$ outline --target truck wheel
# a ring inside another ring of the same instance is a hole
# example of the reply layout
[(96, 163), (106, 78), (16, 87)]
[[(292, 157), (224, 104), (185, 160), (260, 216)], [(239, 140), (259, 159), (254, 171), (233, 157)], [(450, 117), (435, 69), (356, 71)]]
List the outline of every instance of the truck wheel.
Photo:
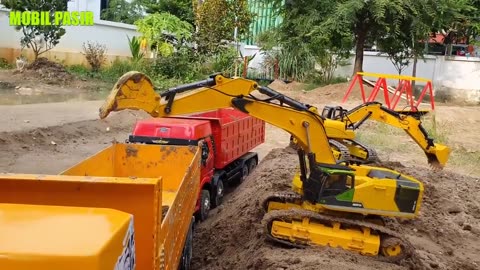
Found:
[(193, 253), (193, 222), (190, 226), (189, 231), (188, 231), (182, 254), (181, 261), (179, 265), (179, 270), (188, 270), (190, 269), (191, 261)]
[(249, 169), (247, 165), (248, 164), (244, 164), (242, 168), (242, 174), (240, 178), (240, 183), (243, 183), (248, 175), (249, 175)]
[(212, 201), (213, 208), (217, 207), (222, 204), (223, 199), (224, 195), (224, 184), (222, 179), (219, 179), (216, 188), (216, 192)]
[(257, 160), (254, 158), (252, 158), (249, 163), (249, 172), (252, 173), (256, 167), (257, 165)]
[(201, 194), (200, 211), (199, 216), (201, 221), (203, 221), (207, 219), (211, 206), (210, 192), (207, 190), (202, 190)]

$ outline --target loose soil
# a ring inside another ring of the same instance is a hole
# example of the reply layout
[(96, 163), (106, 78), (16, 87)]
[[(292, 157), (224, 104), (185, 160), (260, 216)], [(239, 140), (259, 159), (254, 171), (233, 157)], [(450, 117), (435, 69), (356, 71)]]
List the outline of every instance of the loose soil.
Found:
[[(423, 154), (406, 135), (390, 135), (368, 128), (359, 130), (367, 136), (381, 136), (392, 139), (387, 141), (388, 145), (372, 144), (378, 151), (382, 160), (391, 161), (383, 164), (418, 178), (425, 184), (425, 196), (419, 218), (408, 221), (393, 221), (393, 229), (403, 233), (413, 244), (420, 260), (426, 268), (439, 269), (480, 269), (479, 261), (480, 213), (479, 158), (480, 144), (477, 139), (480, 132), (480, 115), (477, 107), (448, 106), (437, 103), (435, 116), (440, 130), (453, 150), (451, 160), (442, 172), (430, 172)], [(227, 195), (225, 203), (213, 212), (205, 222), (198, 225), (195, 234), (193, 269), (403, 269), (415, 268), (409, 260), (398, 265), (385, 263), (375, 259), (332, 248), (285, 249), (265, 241), (260, 223), (263, 214), (258, 205), (261, 198), (267, 191), (289, 191), (291, 179), (297, 165), (297, 156), (283, 148), (288, 144), (289, 134), (268, 124), (266, 143), (256, 149), (263, 160), (246, 181)], [(60, 172), (109, 145), (113, 140), (122, 141), (126, 139), (135, 121), (147, 116), (139, 112), (123, 111), (102, 120), (96, 120), (99, 104), (85, 103), (85, 110), (75, 109), (79, 104), (56, 103), (49, 106), (41, 104), (14, 106), (0, 106), (0, 152), (0, 172), (55, 174)], [(309, 91), (302, 91), (302, 84), (275, 83), (271, 86), (284, 94), (322, 109), (324, 105), (341, 105), (349, 109), (359, 104), (359, 93), (357, 88), (345, 104), (340, 103), (349, 83), (336, 84)], [(51, 85), (21, 74), (12, 75), (12, 71), (0, 71), (0, 90), (17, 91), (18, 87), (28, 88), (35, 92), (70, 93), (76, 91), (89, 91), (97, 87), (96, 82), (75, 80), (65, 85)]]
[(479, 179), (451, 173), (426, 171), (422, 168), (404, 167), (399, 163), (386, 164), (387, 167), (393, 168), (420, 179), (425, 185), (426, 192), (420, 216), (418, 219), (407, 221), (393, 221), (393, 228), (407, 236), (416, 249), (418, 263), (408, 259), (398, 265), (378, 261), (374, 258), (358, 255), (338, 249), (324, 247), (301, 249), (291, 249), (280, 247), (266, 241), (261, 223), (263, 212), (260, 207), (263, 195), (270, 192), (289, 190), (290, 182), (297, 166), (296, 155), (291, 150), (278, 148), (271, 151), (263, 160), (257, 168), (235, 192), (225, 204), (216, 211), (215, 215), (197, 226), (194, 241), (194, 269), (423, 269), (463, 269), (479, 269), (480, 263), (478, 242), (480, 238), (480, 204), (478, 200), (480, 184)]

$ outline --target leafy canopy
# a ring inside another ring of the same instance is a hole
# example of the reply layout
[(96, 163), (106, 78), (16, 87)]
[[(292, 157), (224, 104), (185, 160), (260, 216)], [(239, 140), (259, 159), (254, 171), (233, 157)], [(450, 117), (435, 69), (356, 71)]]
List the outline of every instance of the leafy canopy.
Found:
[(169, 13), (162, 12), (162, 13), (151, 14), (135, 22), (139, 32), (147, 39), (148, 43), (153, 45), (162, 56), (170, 56), (174, 51), (174, 45), (179, 44), (188, 39), (191, 38), (193, 29), (189, 23), (181, 20), (177, 17)]
[(129, 2), (125, 0), (112, 0), (108, 1), (108, 8), (102, 11), (101, 15), (101, 19), (111, 21), (124, 23), (129, 24), (133, 24), (137, 20), (143, 17), (142, 14), (143, 7), (140, 5), (139, 1), (136, 0)]
[(316, 51), (342, 52), (347, 53), (353, 49), (355, 50), (355, 59), (354, 72), (362, 71), (364, 47), (368, 44), (381, 43), (384, 48), (390, 50), (393, 55), (399, 55), (401, 51), (412, 51), (417, 56), (421, 51), (415, 43), (419, 40), (424, 40), (430, 33), (442, 30), (460, 32), (458, 29), (468, 28), (472, 34), (474, 29), (478, 31), (478, 12), (479, 0), (323, 0), (312, 1), (304, 0), (262, 0), (276, 5), (281, 15), (285, 18), (283, 24), (277, 29), (280, 46), (286, 46), (290, 44), (297, 45), (304, 42), (311, 43), (309, 50)]
[(145, 9), (146, 13), (150, 14), (166, 12), (176, 16), (180, 19), (194, 25), (195, 19), (193, 11), (192, 0), (138, 0)]
[[(20, 40), (22, 49), (26, 47), (33, 49), (35, 61), (39, 55), (53, 49), (59, 42), (61, 38), (65, 33), (65, 29), (60, 25), (56, 25), (52, 23), (52, 25), (39, 25), (17, 26), (16, 29), (22, 31), (23, 36)], [(67, 1), (61, 0), (31, 0), (27, 1), (13, 0), (0, 0), (0, 3), (4, 5), (5, 7), (13, 11), (67, 11)], [(53, 12), (50, 12), (50, 21), (54, 22), (55, 20)]]
[(208, 0), (200, 4), (196, 1), (194, 1), (194, 8), (196, 16), (196, 25), (198, 28), (197, 38), (198, 50), (202, 53), (216, 53), (220, 50), (222, 50), (222, 45), (234, 41), (234, 34), (236, 26), (239, 39), (248, 33), (250, 24), (252, 23), (253, 15), (249, 10), (247, 0)]

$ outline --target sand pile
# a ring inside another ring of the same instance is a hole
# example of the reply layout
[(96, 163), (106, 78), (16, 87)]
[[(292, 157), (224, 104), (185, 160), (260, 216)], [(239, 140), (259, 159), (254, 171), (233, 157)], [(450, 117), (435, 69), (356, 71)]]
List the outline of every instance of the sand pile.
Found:
[[(397, 265), (378, 261), (374, 258), (362, 256), (338, 249), (320, 247), (303, 249), (287, 249), (265, 241), (263, 229), (260, 225), (263, 213), (259, 205), (266, 193), (273, 191), (290, 190), (290, 182), (298, 162), (296, 154), (286, 149), (274, 149), (265, 158), (245, 182), (234, 191), (224, 205), (205, 222), (196, 226), (193, 269), (365, 269), (418, 269), (420, 265), (409, 260)], [(420, 218), (413, 221), (394, 221), (392, 228), (405, 234), (417, 250), (417, 257), (426, 269), (480, 269), (480, 251), (478, 247), (480, 223), (480, 206), (477, 200), (479, 193), (479, 179), (471, 178), (447, 172), (430, 172), (412, 168), (406, 168), (398, 164), (387, 164), (424, 181), (426, 190)]]

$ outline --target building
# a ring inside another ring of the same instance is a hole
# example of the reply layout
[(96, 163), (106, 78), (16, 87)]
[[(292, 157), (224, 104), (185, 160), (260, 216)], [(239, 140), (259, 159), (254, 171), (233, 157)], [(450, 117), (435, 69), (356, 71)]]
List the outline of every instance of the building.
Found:
[[(96, 0), (68, 0), (68, 11), (93, 11), (94, 17), (94, 26), (65, 26), (66, 34), (61, 38), (61, 42), (52, 50), (41, 55), (50, 58), (68, 65), (73, 64), (86, 64), (85, 58), (82, 54), (83, 44), (88, 41), (96, 42), (106, 45), (107, 49), (108, 62), (112, 62), (114, 59), (130, 57), (130, 51), (127, 36), (139, 36), (135, 26), (121, 23), (106, 21), (100, 19), (100, 12), (102, 5), (106, 4), (105, 0), (100, 1)], [(22, 53), (20, 43), (20, 39), (23, 33), (16, 31), (13, 27), (9, 25), (9, 10), (0, 5), (0, 58), (3, 58), (12, 63), (19, 56), (23, 53), (30, 59), (33, 57), (31, 50), (25, 49)]]

